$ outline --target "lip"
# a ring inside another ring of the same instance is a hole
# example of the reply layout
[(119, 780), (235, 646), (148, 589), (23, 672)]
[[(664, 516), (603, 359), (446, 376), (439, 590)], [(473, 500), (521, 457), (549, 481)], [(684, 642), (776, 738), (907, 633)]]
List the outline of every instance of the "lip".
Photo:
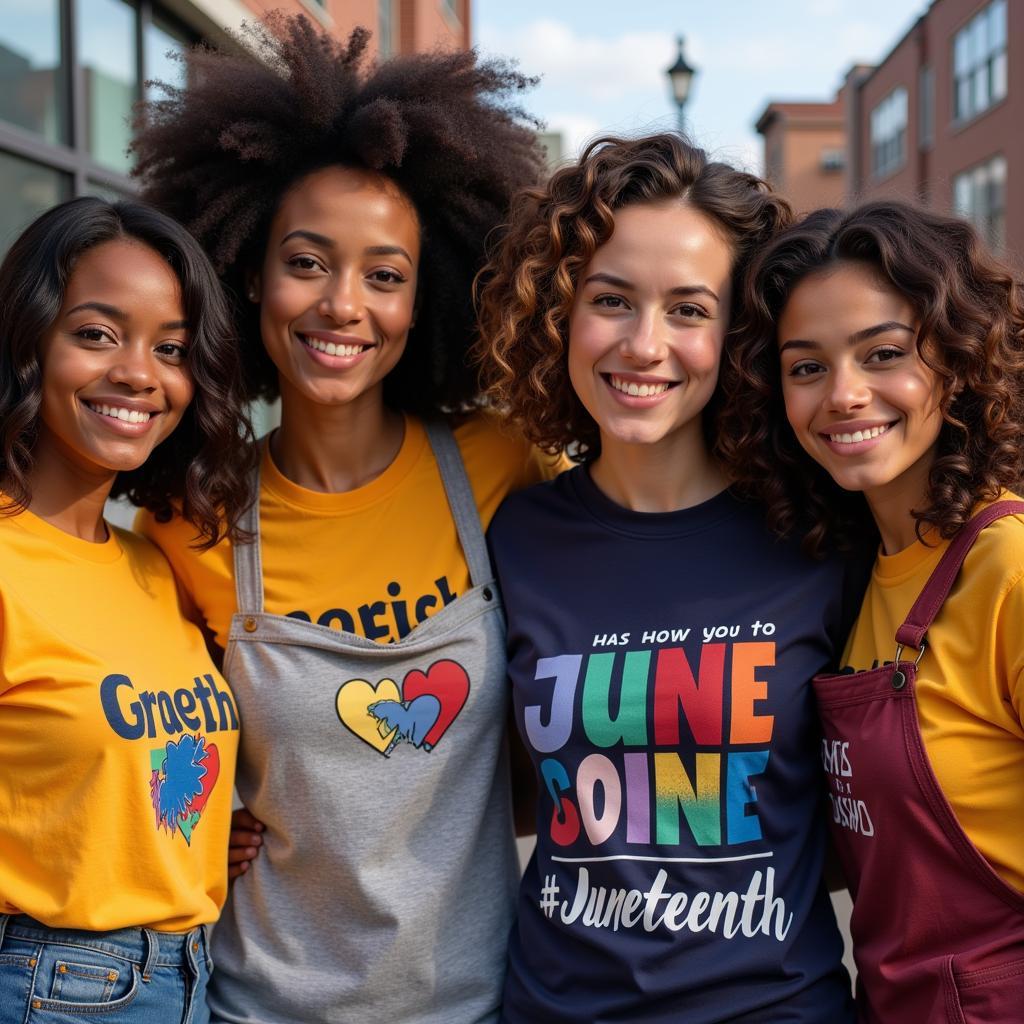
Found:
[[(899, 422), (898, 420), (878, 421), (868, 421), (864, 420), (830, 424), (827, 430), (817, 432), (821, 442), (831, 451), (841, 456), (860, 455), (877, 447)], [(885, 428), (882, 433), (857, 441), (845, 442), (833, 441), (831, 435), (852, 434), (880, 428)]]
[[(331, 369), (347, 369), (357, 364), (378, 346), (375, 342), (359, 337), (314, 330), (314, 331), (293, 331), (297, 342), (306, 355), (319, 365)], [(363, 346), (358, 353), (351, 355), (332, 355), (314, 348), (303, 339), (307, 338), (337, 346)]]
[[(605, 385), (608, 392), (619, 402), (629, 408), (643, 408), (655, 405), (663, 401), (680, 382), (643, 374), (614, 372), (610, 371), (599, 374)], [(623, 382), (640, 385), (668, 385), (665, 389), (658, 394), (641, 396), (628, 394), (614, 387), (611, 380), (612, 376)]]
[[(113, 433), (126, 437), (140, 437), (150, 432), (162, 411), (149, 404), (120, 399), (108, 399), (104, 400), (91, 398), (87, 399), (81, 398), (80, 404), (93, 420)], [(91, 405), (108, 405), (151, 414), (149, 419), (143, 422), (130, 422), (113, 418), (95, 410)]]

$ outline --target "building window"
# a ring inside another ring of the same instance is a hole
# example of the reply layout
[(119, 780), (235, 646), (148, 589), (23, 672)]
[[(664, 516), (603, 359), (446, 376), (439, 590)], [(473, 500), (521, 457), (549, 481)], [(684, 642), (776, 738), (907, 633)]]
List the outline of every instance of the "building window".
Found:
[(930, 67), (926, 66), (920, 69), (919, 76), (918, 103), (918, 143), (921, 150), (928, 149), (934, 144), (934, 73)]
[(902, 166), (906, 158), (906, 133), (908, 117), (908, 96), (906, 88), (900, 87), (893, 91), (875, 107), (870, 116), (870, 131), (872, 158), (872, 173), (877, 178), (890, 174)]
[(832, 147), (823, 149), (821, 153), (819, 166), (822, 171), (827, 172), (835, 172), (842, 171), (845, 166), (845, 151), (841, 148)]
[(955, 35), (953, 46), (954, 83), (954, 118), (958, 121), (966, 120), (982, 112), (1005, 97), (1007, 92), (1007, 0), (994, 0), (984, 8)]
[(391, 56), (395, 51), (393, 33), (393, 0), (378, 0), (378, 50), (381, 57)]
[(1005, 243), (1005, 208), (1007, 165), (1006, 159), (999, 155), (954, 177), (954, 207), (957, 214), (971, 222), (994, 249), (1001, 250)]
[(459, 0), (441, 0), (441, 7), (444, 13), (456, 21), (460, 21), (460, 4)]
[[(180, 51), (199, 39), (154, 0), (0, 0), (0, 257), (18, 234), (42, 210), (74, 195), (91, 194), (116, 197), (133, 194), (135, 187), (130, 179), (131, 159), (127, 152), (133, 106), (141, 97), (145, 79), (157, 79), (180, 85), (184, 66), (167, 58), (168, 51)], [(68, 26), (74, 26), (73, 39), (69, 37)]]

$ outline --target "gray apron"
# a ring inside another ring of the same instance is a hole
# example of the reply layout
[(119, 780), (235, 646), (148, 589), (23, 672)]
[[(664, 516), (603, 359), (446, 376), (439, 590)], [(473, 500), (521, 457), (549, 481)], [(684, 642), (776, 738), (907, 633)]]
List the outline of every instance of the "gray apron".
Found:
[[(387, 1021), (391, 1024), (467, 1024), (497, 1020), (518, 877), (505, 734), (508, 707), (504, 619), (475, 503), (455, 440), (446, 424), (426, 425), (473, 586), (396, 643), (384, 645), (321, 625), (264, 612), (257, 499), (243, 524), (258, 540), (233, 548), (238, 611), (232, 620), (224, 667), (243, 718), (236, 786), (243, 802), (266, 826), (263, 848), (247, 874), (236, 880), (213, 939), (214, 972), (209, 998), (214, 1020), (299, 1024)], [(344, 536), (337, 541), (346, 558), (372, 557), (372, 552), (344, 552)]]

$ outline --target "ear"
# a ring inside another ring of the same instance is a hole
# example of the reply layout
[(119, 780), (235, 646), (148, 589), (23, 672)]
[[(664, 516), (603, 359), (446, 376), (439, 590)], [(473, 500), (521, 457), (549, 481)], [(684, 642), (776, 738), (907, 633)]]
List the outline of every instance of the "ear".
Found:
[(261, 299), (261, 277), (259, 271), (251, 271), (246, 273), (245, 282), (245, 296), (251, 303), (259, 303)]

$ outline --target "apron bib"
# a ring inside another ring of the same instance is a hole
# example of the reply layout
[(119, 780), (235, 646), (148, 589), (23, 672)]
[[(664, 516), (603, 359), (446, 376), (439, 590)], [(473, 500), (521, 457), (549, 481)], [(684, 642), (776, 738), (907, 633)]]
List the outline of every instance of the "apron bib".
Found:
[[(982, 529), (1001, 516), (1024, 513), (1024, 502), (999, 501), (980, 512), (955, 536), (896, 635), (895, 661), (870, 671), (818, 677), (814, 680), (831, 774), (832, 833), (854, 900), (851, 928), (858, 971), (858, 1016), (866, 1024), (1014, 1024), (1024, 1021), (1024, 896), (1001, 879), (967, 837), (942, 792), (926, 754), (919, 727), (915, 695), (918, 665), (927, 648), (926, 633), (941, 609), (966, 556)], [(905, 647), (918, 652), (914, 661), (901, 658)]]
[(512, 825), (506, 734), (508, 714), (504, 619), (476, 507), (456, 442), (446, 424), (426, 424), (473, 586), (396, 643), (388, 644), (264, 611), (257, 496), (243, 525), (257, 540), (234, 548), (238, 613), (233, 617), (224, 668), (236, 695), (243, 724), (236, 785), (243, 802), (266, 826), (262, 850), (246, 875), (236, 880), (214, 937), (215, 979), (209, 996), (215, 1019), (303, 1024), (380, 1021), (462, 1024), (497, 1020), (507, 944), (519, 874)]

